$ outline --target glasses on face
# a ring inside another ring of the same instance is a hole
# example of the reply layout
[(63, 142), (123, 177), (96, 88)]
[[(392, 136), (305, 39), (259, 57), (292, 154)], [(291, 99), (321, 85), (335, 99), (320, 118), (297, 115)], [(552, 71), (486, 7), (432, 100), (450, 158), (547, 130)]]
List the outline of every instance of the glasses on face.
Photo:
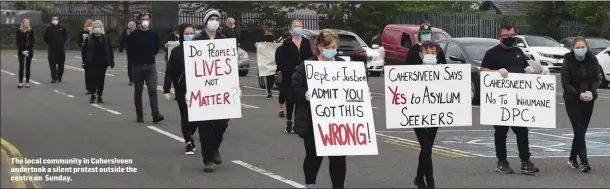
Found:
[(515, 34), (501, 34), (500, 36), (503, 38), (514, 37), (517, 35)]

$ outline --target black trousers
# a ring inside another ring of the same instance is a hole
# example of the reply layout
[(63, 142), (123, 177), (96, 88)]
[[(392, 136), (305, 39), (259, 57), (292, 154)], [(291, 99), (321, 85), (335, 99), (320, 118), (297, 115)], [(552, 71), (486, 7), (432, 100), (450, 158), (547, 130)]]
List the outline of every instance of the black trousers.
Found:
[(31, 73), (31, 63), (33, 56), (33, 52), (32, 50), (28, 50), (29, 54), (30, 55), (26, 57), (22, 54), (22, 50), (18, 52), (19, 70), (18, 77), (19, 75), (19, 83), (21, 83), (23, 82), (24, 74), (25, 71), (26, 83), (29, 83), (29, 81)]
[(282, 76), (282, 83), (280, 87), (279, 102), (281, 104), (285, 104), (286, 106), (286, 116), (287, 120), (292, 120), (295, 106), (295, 101), (293, 97), (293, 94), (291, 89), (292, 79), (291, 77), (293, 73), (284, 73), (283, 71)]
[(51, 75), (51, 79), (53, 80), (57, 80), (62, 78), (64, 72), (65, 58), (65, 50), (63, 44), (61, 45), (49, 45), (48, 48), (48, 60), (50, 68)]
[(149, 101), (152, 113), (152, 115), (159, 115), (158, 100), (157, 89), (158, 85), (157, 84), (158, 74), (156, 69), (156, 65), (151, 64), (149, 65), (133, 65), (132, 71), (132, 75), (134, 80), (134, 103), (136, 108), (136, 112), (140, 114), (143, 110), (142, 99), (142, 95), (144, 84), (146, 84), (149, 97)]
[(107, 66), (99, 65), (95, 65), (89, 68), (88, 67), (90, 78), (90, 84), (91, 90), (89, 91), (93, 94), (97, 94), (98, 96), (102, 96), (103, 94), (105, 82), (105, 78), (107, 69)]
[(433, 169), (432, 156), (432, 151), (436, 135), (437, 135), (438, 127), (433, 127), (429, 128), (414, 128), (414, 131), (418, 140), (420, 147), (420, 151), (419, 155), (417, 172), (416, 179), (425, 179), (428, 186), (434, 185)]
[(265, 76), (266, 80), (266, 84), (267, 94), (272, 94), (272, 89), (275, 85), (275, 75), (271, 75), (269, 76)]
[(512, 129), (516, 137), (519, 154), (520, 159), (523, 161), (528, 161), (531, 155), (529, 150), (528, 127), (502, 126), (494, 126), (495, 131), (494, 136), (495, 140), (496, 154), (498, 160), (502, 161), (507, 159), (507, 151), (506, 142), (507, 136), (509, 129)]
[(94, 92), (92, 81), (93, 81), (92, 76), (94, 75), (90, 72), (92, 72), (92, 68), (89, 68), (85, 66), (83, 66), (85, 78), (85, 86), (87, 91), (93, 94)]
[(129, 55), (127, 55), (127, 61), (128, 59), (127, 64), (128, 64), (127, 66), (127, 70), (128, 74), (129, 82), (133, 82), (132, 73), (132, 60), (129, 59)]
[(182, 129), (183, 138), (185, 139), (185, 143), (188, 142), (192, 142), (193, 138), (192, 137), (196, 131), (197, 129), (198, 123), (194, 122), (189, 122), (188, 117), (188, 105), (185, 99), (184, 100), (184, 95), (176, 95), (176, 100), (179, 108), (181, 119), (181, 131)]
[[(303, 139), (306, 155), (303, 164), (303, 169), (305, 176), (305, 184), (315, 184), (317, 176), (323, 160), (323, 157), (317, 156), (314, 137), (313, 132), (304, 136)], [(346, 156), (328, 156), (329, 162), (329, 172), (331, 179), (333, 189), (343, 189), (345, 181), (346, 175)]]
[(229, 119), (224, 119), (220, 120), (216, 120), (200, 121), (196, 123), (198, 129), (199, 135), (202, 151), (201, 151), (204, 162), (213, 162), (214, 153), (218, 151), (223, 139), (224, 134), (228, 126)]
[(565, 105), (567, 113), (573, 128), (574, 136), (571, 150), (569, 160), (576, 160), (576, 155), (580, 156), (581, 160), (587, 161), (587, 152), (585, 139), (585, 135), (593, 112), (594, 106), (594, 102), (566, 102)]

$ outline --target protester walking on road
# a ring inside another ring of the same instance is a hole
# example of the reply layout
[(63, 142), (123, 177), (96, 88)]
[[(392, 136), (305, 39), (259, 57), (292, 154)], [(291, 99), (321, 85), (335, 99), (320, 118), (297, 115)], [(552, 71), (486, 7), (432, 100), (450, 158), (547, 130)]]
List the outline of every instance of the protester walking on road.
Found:
[(48, 47), (48, 58), (52, 80), (51, 83), (62, 82), (62, 77), (64, 72), (65, 56), (65, 50), (64, 45), (67, 40), (67, 31), (65, 27), (59, 25), (59, 19), (56, 15), (51, 17), (51, 22), (52, 24), (47, 27), (44, 34), (44, 40)]
[(157, 73), (155, 56), (158, 54), (160, 42), (158, 34), (150, 28), (150, 13), (144, 13), (139, 15), (140, 20), (142, 25), (141, 29), (133, 31), (128, 42), (128, 49), (133, 50), (134, 62), (133, 61), (132, 75), (134, 82), (134, 101), (137, 117), (137, 122), (142, 123), (143, 121), (142, 93), (144, 84), (145, 82), (148, 91), (153, 123), (157, 123), (163, 120), (164, 118), (159, 111), (157, 92), (158, 73)]
[[(81, 58), (83, 57), (84, 49), (83, 51), (84, 46), (83, 45), (87, 38), (91, 33), (93, 29), (93, 20), (88, 18), (85, 22), (83, 30), (79, 33), (78, 40), (78, 45), (81, 49)], [(88, 89), (91, 89), (91, 78), (90, 80), (91, 75), (87, 69), (83, 66), (85, 78), (86, 95), (89, 95), (94, 94)], [(82, 65), (85, 65), (85, 59), (82, 59)]]
[(164, 49), (166, 53), (165, 55), (165, 59), (164, 59), (167, 63), (169, 56), (168, 58), (169, 50), (168, 52), (170, 44), (168, 43), (171, 41), (179, 41), (179, 34), (180, 26), (181, 25), (177, 24), (173, 27), (173, 32), (167, 35), (169, 36), (166, 37), (166, 41), (164, 44)]
[[(301, 62), (310, 58), (313, 56), (309, 40), (303, 38), (302, 33), (302, 24), (300, 20), (293, 20), (291, 24), (292, 34), (291, 38), (285, 40), (280, 47), (276, 50), (276, 60), (277, 68), (281, 72), (282, 78), (280, 89), (279, 99), (280, 109), (279, 116), (282, 117), (286, 116), (287, 120), (285, 130), (288, 133), (292, 133), (293, 127), (293, 122), (292, 120), (295, 103), (291, 94), (290, 89), (292, 82), (291, 78), (295, 71), (295, 69)], [(284, 114), (284, 103), (286, 107), (286, 114)]]
[[(585, 139), (586, 134), (593, 111), (595, 101), (598, 97), (597, 89), (602, 81), (602, 75), (599, 63), (596, 57), (593, 53), (587, 51), (588, 45), (585, 38), (579, 36), (573, 40), (573, 50), (565, 55), (561, 71), (561, 78), (562, 88), (564, 89), (563, 96), (565, 103), (565, 107), (573, 129), (574, 135), (573, 141), (568, 163), (571, 168), (581, 168), (581, 171), (587, 173), (592, 171), (587, 156), (587, 151)], [(580, 166), (577, 160), (578, 155), (581, 161)]]
[[(272, 99), (273, 95), (272, 94), (272, 89), (275, 85), (275, 74), (271, 75), (265, 76), (267, 95), (266, 99), (268, 100)], [(260, 42), (270, 43), (274, 43), (276, 42), (272, 34), (272, 30), (270, 29), (265, 29), (264, 34), (263, 40)], [(276, 67), (276, 74), (278, 70)]]
[[(205, 166), (204, 171), (207, 172), (215, 172), (215, 165), (220, 165), (222, 161), (221, 155), (219, 149), (223, 140), (224, 134), (228, 126), (229, 119), (221, 119), (217, 120), (210, 120), (202, 121), (198, 126), (202, 150), (203, 162)], [(206, 40), (225, 39), (228, 38), (218, 31), (220, 24), (220, 14), (217, 10), (211, 9), (205, 12), (204, 23), (205, 29), (195, 40)], [(175, 51), (170, 54), (174, 55)], [(179, 52), (175, 54), (181, 54)]]
[(90, 103), (95, 103), (96, 98), (98, 103), (104, 103), (103, 98), (102, 98), (105, 82), (105, 76), (108, 67), (114, 68), (115, 65), (114, 60), (114, 56), (111, 41), (105, 34), (103, 23), (99, 20), (96, 20), (93, 25), (92, 35), (86, 39), (83, 45), (83, 61), (84, 59), (83, 67), (89, 71), (91, 84), (89, 90), (91, 93)]
[(127, 46), (130, 34), (134, 32), (137, 28), (136, 27), (136, 23), (132, 21), (127, 24), (127, 28), (123, 32), (121, 36), (120, 41), (119, 51), (121, 54), (124, 50), (126, 51), (127, 59), (127, 72), (129, 80), (128, 86), (129, 84), (129, 86), (133, 85), (132, 68), (135, 61), (136, 56), (132, 53), (136, 50), (129, 50), (128, 46)]
[(25, 87), (30, 89), (29, 81), (31, 73), (31, 63), (33, 56), (33, 47), (35, 42), (34, 33), (31, 27), (29, 19), (25, 18), (21, 21), (21, 24), (19, 28), (16, 32), (17, 55), (19, 63), (19, 71), (18, 75), (19, 77), (19, 81), (18, 88), (22, 88), (23, 85), (24, 71), (25, 73), (26, 82)]
[[(303, 169), (305, 177), (306, 188), (315, 188), (316, 180), (323, 158), (317, 155), (314, 137), (314, 129), (309, 101), (311, 96), (311, 92), (308, 88), (304, 61), (303, 59), (296, 69), (294, 76), (294, 80), (291, 84), (291, 91), (297, 104), (295, 119), (294, 131), (303, 139), (306, 156), (303, 163)], [(339, 37), (333, 30), (323, 29), (315, 39), (314, 43), (315, 47), (314, 52), (315, 56), (304, 60), (313, 61), (346, 61), (341, 58), (336, 56)], [(329, 161), (329, 172), (331, 179), (333, 189), (343, 189), (346, 176), (346, 156), (328, 156)]]
[(186, 80), (184, 74), (185, 67), (184, 66), (184, 57), (183, 42), (193, 40), (195, 33), (195, 25), (185, 24), (179, 29), (180, 36), (179, 37), (180, 45), (173, 49), (170, 54), (171, 54), (166, 69), (163, 89), (164, 91), (164, 96), (166, 100), (171, 100), (171, 85), (174, 84), (176, 100), (179, 108), (181, 120), (181, 130), (186, 144), (185, 151), (185, 155), (193, 155), (196, 150), (196, 146), (192, 136), (201, 122), (189, 122), (188, 115), (188, 109), (186, 99)]
[[(407, 52), (405, 65), (419, 65), (423, 63), (423, 59), (420, 56), (420, 47), (424, 41), (432, 41), (432, 27), (429, 23), (424, 23), (420, 25), (419, 33), (417, 37), (419, 42), (412, 46), (408, 52)], [(445, 54), (439, 45), (438, 51), (436, 59), (436, 61), (437, 59), (439, 64), (447, 64)]]
[[(508, 73), (532, 73), (534, 72), (533, 68), (529, 66), (525, 55), (521, 49), (514, 47), (515, 39), (515, 33), (514, 28), (510, 25), (505, 25), (499, 29), (499, 37), (501, 44), (491, 48), (486, 52), (482, 61), (481, 71), (491, 71), (500, 73), (505, 79), (508, 75)], [(506, 143), (507, 133), (511, 128), (517, 137), (517, 144), (520, 158), (522, 162), (521, 165), (521, 173), (532, 174), (539, 172), (539, 168), (535, 166), (535, 164), (530, 161), (530, 155), (528, 133), (528, 127), (504, 126), (495, 125), (494, 128), (495, 132), (494, 136), (495, 140), (496, 155), (498, 159), (496, 170), (505, 173), (512, 173), (514, 172), (507, 160)]]

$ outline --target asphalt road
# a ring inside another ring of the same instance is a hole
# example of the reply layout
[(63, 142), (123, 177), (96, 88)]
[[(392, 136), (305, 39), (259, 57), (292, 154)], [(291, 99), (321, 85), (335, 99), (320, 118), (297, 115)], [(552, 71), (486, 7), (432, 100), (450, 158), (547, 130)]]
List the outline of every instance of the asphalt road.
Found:
[[(145, 115), (145, 123), (136, 123), (133, 101), (133, 88), (127, 85), (127, 78), (125, 56), (116, 54), (117, 67), (107, 71), (104, 105), (92, 105), (88, 103), (89, 97), (84, 94), (84, 75), (80, 65), (79, 52), (67, 52), (66, 69), (62, 83), (51, 84), (46, 51), (36, 51), (32, 65), (31, 89), (16, 89), (18, 64), (15, 51), (1, 51), (1, 92), (2, 178), (2, 187), (11, 187), (8, 168), (21, 166), (10, 161), (10, 157), (41, 158), (116, 158), (133, 160), (133, 164), (120, 166), (137, 168), (137, 172), (109, 173), (37, 173), (38, 176), (70, 176), (70, 182), (60, 181), (12, 182), (13, 187), (23, 185), (30, 187), (61, 188), (107, 187), (116, 188), (159, 188), (163, 187), (180, 188), (273, 188), (304, 187), (302, 164), (304, 153), (302, 140), (297, 136), (284, 133), (285, 120), (277, 117), (278, 106), (276, 98), (267, 102), (264, 90), (258, 88), (255, 69), (251, 71), (249, 76), (240, 78), (243, 96), (243, 118), (231, 120), (221, 151), (225, 160), (215, 173), (204, 173), (199, 151), (193, 156), (184, 156), (178, 109), (176, 101), (166, 101), (159, 95), (160, 108), (166, 119), (161, 124), (153, 124), (149, 115)], [(610, 90), (600, 91), (600, 97), (596, 105), (587, 140), (593, 172), (586, 175), (565, 165), (571, 144), (571, 128), (559, 95), (557, 113), (557, 129), (532, 129), (530, 143), (534, 162), (542, 169), (538, 177), (518, 174), (508, 175), (496, 173), (492, 127), (478, 125), (479, 107), (473, 107), (473, 126), (439, 130), (433, 157), (437, 188), (597, 188), (610, 186), (610, 128)], [(384, 120), (383, 77), (370, 78), (370, 86), (374, 96), (373, 102), (379, 150), (379, 156), (348, 156), (348, 172), (346, 186), (352, 188), (412, 188), (419, 150), (412, 130), (386, 130)], [(327, 188), (331, 187), (327, 166), (328, 160), (324, 160), (318, 179), (317, 188)], [(515, 144), (508, 144), (510, 161), (516, 170), (519, 165)], [(59, 165), (63, 167), (107, 167), (112, 165)], [(158, 55), (158, 72), (164, 71), (163, 56)], [(31, 167), (53, 168), (58, 165), (36, 165)], [(147, 98), (144, 97), (145, 113), (149, 114)], [(514, 134), (509, 133), (509, 143), (514, 143)], [(255, 61), (251, 60), (251, 68), (256, 67)], [(159, 78), (160, 84), (164, 76), (161, 72)], [(32, 173), (24, 175), (36, 176)]]

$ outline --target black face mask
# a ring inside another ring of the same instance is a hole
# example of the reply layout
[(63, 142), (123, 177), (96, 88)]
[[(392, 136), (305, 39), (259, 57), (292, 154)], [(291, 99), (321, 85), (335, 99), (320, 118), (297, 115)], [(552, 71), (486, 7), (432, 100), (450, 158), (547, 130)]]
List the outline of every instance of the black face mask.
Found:
[(505, 38), (502, 38), (502, 44), (509, 48), (512, 47), (513, 47), (515, 41), (515, 37), (509, 37)]

